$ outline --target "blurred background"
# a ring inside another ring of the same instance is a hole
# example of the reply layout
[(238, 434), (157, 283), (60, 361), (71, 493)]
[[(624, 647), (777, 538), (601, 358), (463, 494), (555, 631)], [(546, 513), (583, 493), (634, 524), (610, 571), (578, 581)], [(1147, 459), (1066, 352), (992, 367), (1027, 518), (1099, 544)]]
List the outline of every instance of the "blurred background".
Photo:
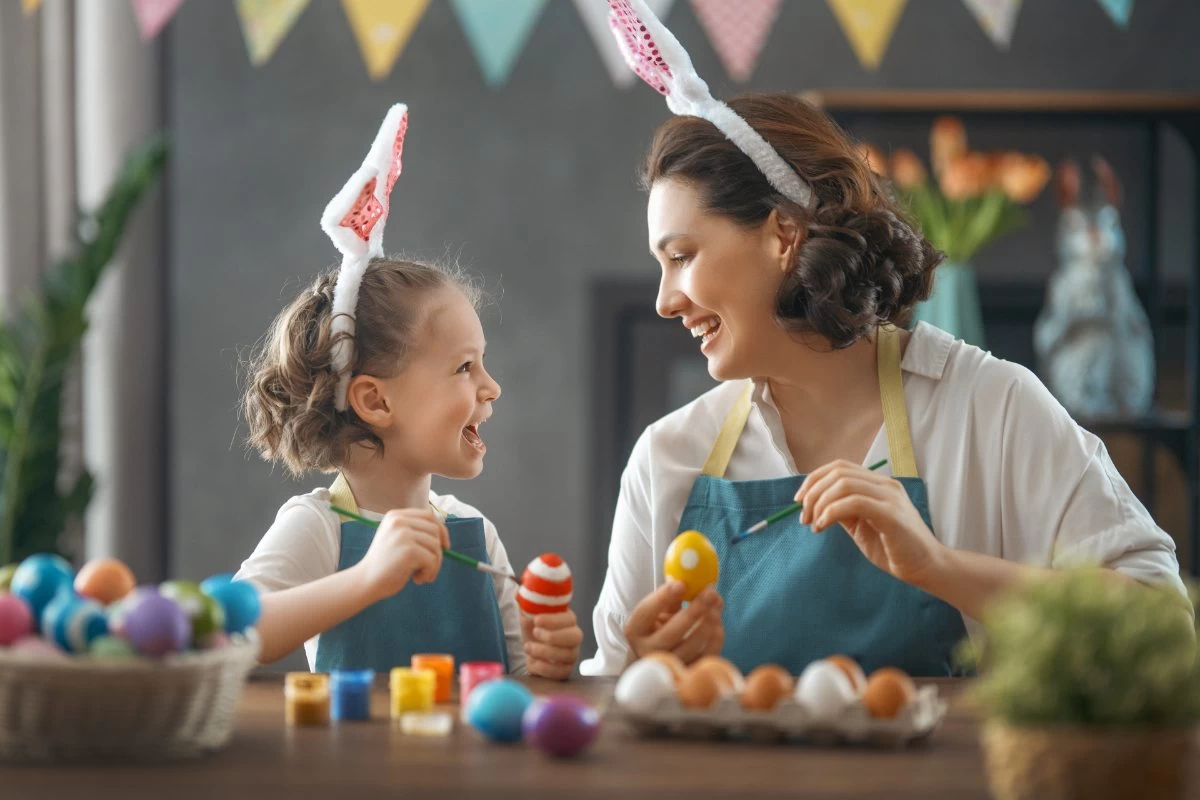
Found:
[[(99, 203), (129, 148), (162, 129), (172, 144), (164, 180), (138, 212), (90, 306), (91, 327), (64, 394), (62, 472), (90, 468), (96, 484), (83, 524), (68, 524), (59, 546), (74, 558), (119, 555), (147, 582), (168, 576), (193, 579), (238, 568), (287, 497), (330, 482), (320, 474), (296, 483), (247, 452), (237, 410), (240, 359), (297, 289), (336, 259), (317, 222), (324, 205), (358, 164), (389, 104), (409, 103), (411, 125), (385, 240), (387, 250), (424, 259), (457, 261), (481, 278), (497, 300), (485, 312), (490, 368), (505, 392), (487, 429), (486, 472), (474, 482), (436, 485), (479, 507), (496, 523), (515, 565), (554, 549), (575, 569), (577, 613), (587, 620), (603, 579), (609, 522), (624, 459), (642, 427), (712, 385), (687, 332), (653, 316), (658, 267), (647, 251), (643, 199), (634, 182), (639, 159), (667, 110), (659, 95), (625, 75), (602, 24), (603, 0), (248, 1), (11, 0), (0, 7), (0, 289), (10, 316), (50, 263), (70, 250), (76, 207)], [(1119, 222), (1127, 245), (1123, 260), (1149, 324), (1154, 381), (1149, 401), (1114, 416), (1079, 419), (1103, 435), (1121, 471), (1177, 542), (1184, 571), (1196, 570), (1197, 460), (1197, 144), (1200, 140), (1200, 4), (1186, 0), (1057, 0), (1051, 3), (984, 0), (657, 0), (659, 9), (719, 98), (747, 91), (807, 92), (886, 158), (907, 147), (928, 165), (930, 123), (948, 113), (963, 121), (972, 150), (1023, 151), (1053, 165), (1074, 156), (1091, 186), (1090, 157), (1101, 154), (1121, 183)], [(1054, 182), (1029, 201), (1024, 224), (986, 244), (968, 259), (978, 288), (962, 302), (977, 305), (989, 350), (1038, 369), (1033, 333), (1051, 275), (1061, 268)]]

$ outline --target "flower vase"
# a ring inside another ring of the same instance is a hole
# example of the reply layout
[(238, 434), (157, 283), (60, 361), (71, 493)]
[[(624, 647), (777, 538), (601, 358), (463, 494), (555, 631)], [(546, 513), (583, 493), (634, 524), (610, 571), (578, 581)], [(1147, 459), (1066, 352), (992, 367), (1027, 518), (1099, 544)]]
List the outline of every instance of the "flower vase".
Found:
[(947, 261), (935, 269), (933, 289), (928, 299), (917, 306), (914, 315), (914, 323), (924, 321), (945, 331), (969, 344), (984, 348), (985, 342), (979, 296), (974, 269), (967, 265)]

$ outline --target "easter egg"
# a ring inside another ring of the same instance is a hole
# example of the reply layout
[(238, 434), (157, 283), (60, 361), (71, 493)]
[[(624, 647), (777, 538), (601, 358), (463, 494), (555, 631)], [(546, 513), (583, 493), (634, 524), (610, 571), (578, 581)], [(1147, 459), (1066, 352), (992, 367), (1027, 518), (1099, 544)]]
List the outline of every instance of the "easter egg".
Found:
[(11, 646), (9, 652), (23, 657), (62, 660), (67, 658), (66, 654), (52, 643), (36, 635), (31, 634), (16, 640)]
[(486, 682), (476, 687), (469, 697), (465, 712), (467, 722), (490, 740), (501, 742), (515, 742), (520, 740), (522, 733), (522, 721), (524, 713), (533, 700), (533, 696), (525, 686), (513, 680), (505, 678)]
[(202, 592), (209, 594), (218, 587), (231, 583), (234, 579), (233, 573), (220, 573), (209, 577), (200, 583), (200, 588)]
[(225, 630), (225, 610), (218, 601), (203, 592), (198, 584), (188, 581), (170, 581), (159, 585), (159, 591), (163, 596), (175, 601), (189, 618), (192, 632), (192, 642), (198, 647), (201, 642), (214, 633)]
[(34, 628), (33, 615), (27, 603), (22, 599), (14, 595), (0, 595), (0, 645), (7, 646), (32, 632)]
[(669, 546), (664, 558), (664, 574), (667, 579), (680, 580), (685, 586), (683, 601), (691, 601), (706, 587), (716, 583), (719, 572), (718, 556), (710, 541), (702, 534), (696, 531), (688, 530), (678, 535)]
[(523, 713), (522, 728), (525, 740), (549, 755), (557, 757), (570, 757), (586, 749), (595, 739), (599, 729), (600, 718), (597, 710), (575, 696), (563, 694), (535, 699)]
[(871, 716), (878, 718), (894, 718), (915, 698), (916, 690), (911, 678), (899, 669), (887, 667), (873, 672), (867, 681), (863, 702)]
[(839, 667), (826, 660), (812, 662), (803, 672), (796, 684), (795, 698), (806, 710), (813, 719), (819, 722), (833, 722), (842, 716), (855, 697), (853, 688), (845, 674)]
[(88, 655), (93, 658), (107, 660), (125, 660), (137, 658), (137, 653), (129, 643), (123, 639), (109, 635), (104, 635), (93, 640), (88, 650)]
[(0, 567), (0, 592), (6, 593), (10, 592), (10, 588), (13, 576), (19, 564), (13, 563)]
[(261, 604), (258, 591), (252, 583), (240, 580), (216, 581), (212, 577), (200, 585), (205, 594), (218, 602), (224, 613), (224, 630), (228, 633), (242, 633), (257, 622), (261, 612)]
[(615, 688), (614, 697), (618, 704), (632, 712), (646, 714), (653, 712), (663, 700), (676, 694), (676, 679), (669, 666), (662, 660), (648, 656), (630, 665), (622, 674)]
[(186, 649), (191, 637), (191, 625), (187, 616), (176, 602), (161, 595), (156, 587), (140, 587), (120, 603), (111, 616), (110, 623), (114, 632), (126, 640), (142, 655), (157, 657)]
[(517, 598), (518, 605), (527, 614), (533, 615), (557, 613), (566, 611), (572, 597), (573, 585), (571, 570), (561, 557), (553, 553), (544, 553), (529, 563), (523, 574)]
[(41, 629), (44, 637), (52, 641), (65, 651), (77, 653), (86, 651), (95, 639), (108, 633), (108, 626), (103, 607), (98, 603), (69, 591), (62, 591), (46, 606), (41, 619)]
[(35, 626), (40, 625), (42, 615), (46, 607), (63, 588), (70, 589), (73, 581), (73, 573), (67, 561), (59, 556), (51, 554), (35, 554), (22, 561), (13, 574), (10, 591), (27, 603), (33, 615)]
[(833, 664), (843, 671), (849, 680), (856, 695), (861, 695), (865, 690), (867, 682), (863, 671), (857, 662), (848, 656), (838, 655), (834, 655), (826, 658), (825, 660)]
[(78, 594), (92, 599), (104, 605), (109, 605), (128, 595), (135, 587), (136, 583), (132, 571), (122, 562), (116, 559), (106, 558), (88, 561), (81, 569), (75, 579), (74, 588)]
[(782, 699), (790, 695), (793, 690), (793, 678), (787, 671), (778, 665), (768, 664), (754, 669), (746, 679), (745, 688), (741, 695), (741, 704), (745, 709), (764, 711), (774, 709)]

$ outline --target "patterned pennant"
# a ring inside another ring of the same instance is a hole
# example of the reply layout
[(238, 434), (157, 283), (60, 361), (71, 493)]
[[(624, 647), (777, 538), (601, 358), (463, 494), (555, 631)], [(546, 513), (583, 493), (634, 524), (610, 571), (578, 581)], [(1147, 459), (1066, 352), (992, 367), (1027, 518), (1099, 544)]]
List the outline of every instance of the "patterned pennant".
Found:
[[(637, 77), (626, 63), (610, 30), (608, 20), (610, 9), (607, 3), (600, 0), (573, 0), (578, 12), (594, 42), (608, 72), (614, 83), (620, 88), (627, 88), (635, 82)], [(660, 20), (665, 20), (675, 0), (646, 0), (647, 4)]]
[(161, 31), (174, 15), (185, 0), (131, 0), (133, 9), (137, 22), (142, 40), (147, 41), (154, 39)]
[(877, 69), (887, 48), (900, 15), (908, 0), (826, 0), (849, 40), (861, 65), (870, 70)]
[(343, 6), (357, 41), (371, 79), (378, 80), (386, 77), (406, 45), (428, 6), (430, 0), (343, 0)]
[(37, 11), (42, 4), (42, 0), (21, 0), (23, 13), (26, 15), (31, 15)]
[(731, 77), (736, 81), (746, 82), (752, 74), (780, 8), (781, 0), (691, 0), (694, 11), (708, 34), (710, 41)]
[(1097, 0), (1112, 19), (1114, 23), (1123, 29), (1127, 28), (1132, 13), (1134, 0)]
[(236, 0), (236, 6), (251, 62), (255, 66), (260, 66), (270, 59), (288, 32), (308, 5), (311, 0)]
[[(451, 0), (487, 82), (494, 86), (504, 83), (543, 10), (546, 0)], [(594, 1), (603, 4), (602, 0)]]
[(972, 12), (982, 29), (999, 49), (1007, 51), (1011, 42), (1022, 0), (962, 0), (967, 8)]

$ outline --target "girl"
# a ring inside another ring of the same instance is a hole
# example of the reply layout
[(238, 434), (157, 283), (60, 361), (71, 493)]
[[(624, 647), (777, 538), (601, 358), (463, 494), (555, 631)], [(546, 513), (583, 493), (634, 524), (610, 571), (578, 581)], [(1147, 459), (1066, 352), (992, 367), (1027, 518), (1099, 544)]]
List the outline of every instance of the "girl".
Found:
[[(583, 635), (571, 611), (523, 618), (516, 603), (516, 584), (455, 563), (443, 570), (442, 549), (448, 547), (511, 573), (510, 563), (493, 525), (468, 504), (430, 491), (432, 474), (467, 480), (481, 473), (486, 447), (479, 428), (489, 417), (501, 389), (484, 368), (485, 339), (476, 311), (479, 292), (458, 273), (417, 262), (377, 256), (391, 187), (398, 172), (407, 116), (400, 105), (388, 117), (368, 159), (326, 211), (323, 223), (345, 255), (341, 268), (323, 273), (278, 316), (253, 360), (243, 405), (252, 443), (267, 461), (281, 463), (297, 477), (313, 470), (339, 473), (332, 486), (290, 499), (238, 574), (264, 591), (260, 629), (263, 663), (275, 661), (303, 643), (313, 671), (369, 667), (381, 672), (408, 663), (414, 652), (450, 653), (459, 661), (501, 661), (510, 673), (566, 679), (573, 669)], [(338, 516), (331, 503), (379, 522), (378, 528)]]

